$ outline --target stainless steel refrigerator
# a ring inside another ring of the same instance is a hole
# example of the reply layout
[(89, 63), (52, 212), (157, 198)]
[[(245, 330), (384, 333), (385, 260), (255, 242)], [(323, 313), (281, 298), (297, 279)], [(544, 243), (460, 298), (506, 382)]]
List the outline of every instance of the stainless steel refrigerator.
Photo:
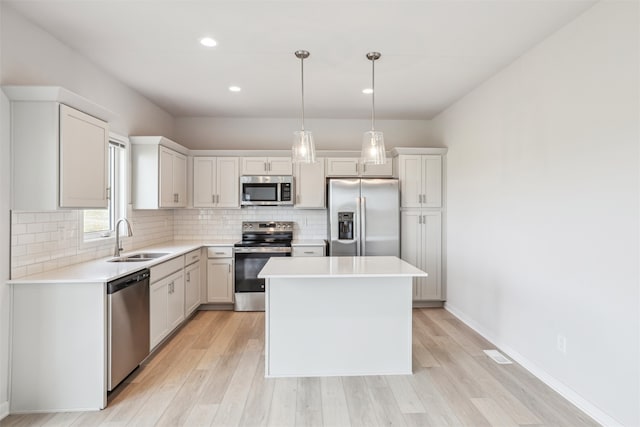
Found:
[(329, 256), (400, 256), (399, 186), (398, 179), (330, 179), (328, 183), (328, 234), (330, 239)]

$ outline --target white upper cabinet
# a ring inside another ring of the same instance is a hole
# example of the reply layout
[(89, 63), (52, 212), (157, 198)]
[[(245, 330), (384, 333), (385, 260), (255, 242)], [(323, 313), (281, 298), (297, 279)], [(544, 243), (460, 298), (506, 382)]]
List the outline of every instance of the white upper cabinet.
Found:
[(357, 157), (335, 157), (335, 158), (326, 158), (326, 177), (391, 177), (393, 174), (393, 162), (389, 157), (385, 164), (379, 165), (361, 163), (361, 159)]
[(398, 172), (401, 188), (401, 207), (406, 208), (438, 208), (442, 207), (442, 155), (401, 155), (398, 158)]
[(325, 194), (326, 190), (325, 177), (325, 164), (324, 159), (319, 159), (314, 163), (296, 163), (294, 167), (294, 184), (296, 195), (294, 208), (325, 208)]
[(57, 102), (11, 101), (11, 123), (13, 167), (13, 210), (53, 210), (57, 209), (106, 208), (108, 204), (108, 157), (109, 137), (108, 124), (104, 121)]
[(159, 149), (159, 171), (160, 181), (159, 185), (160, 193), (160, 207), (185, 207), (187, 202), (186, 197), (187, 192), (186, 179), (187, 165), (186, 156), (165, 147), (160, 146)]
[(60, 207), (71, 208), (103, 208), (107, 208), (108, 168), (108, 150), (109, 144), (108, 125), (103, 121), (64, 105), (60, 105), (60, 144), (59, 187)]
[(238, 171), (239, 159), (235, 157), (194, 157), (193, 181), (193, 187), (194, 191), (193, 202), (194, 207), (229, 208), (239, 208), (239, 175)]
[(290, 157), (242, 157), (242, 175), (292, 175), (293, 171), (292, 162)]
[(178, 208), (187, 206), (187, 156), (164, 145), (183, 148), (174, 142), (162, 137), (131, 137), (132, 181), (132, 203), (134, 209)]

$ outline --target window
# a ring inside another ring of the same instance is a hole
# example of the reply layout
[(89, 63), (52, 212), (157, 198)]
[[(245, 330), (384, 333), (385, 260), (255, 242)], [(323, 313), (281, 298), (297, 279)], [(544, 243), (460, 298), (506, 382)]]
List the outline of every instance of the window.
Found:
[(121, 217), (125, 216), (126, 198), (125, 188), (126, 178), (126, 145), (113, 139), (109, 142), (109, 166), (108, 170), (109, 176), (108, 209), (100, 209), (84, 210), (82, 217), (82, 225), (84, 241), (95, 240), (110, 237), (115, 230), (115, 223)]

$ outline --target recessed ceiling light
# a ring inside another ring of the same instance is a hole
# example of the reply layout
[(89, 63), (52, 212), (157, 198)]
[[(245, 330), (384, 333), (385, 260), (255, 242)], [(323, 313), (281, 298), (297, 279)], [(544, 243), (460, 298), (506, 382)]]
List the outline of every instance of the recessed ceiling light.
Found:
[(362, 90), (362, 93), (367, 94), (371, 94), (373, 93), (373, 89), (369, 88), (366, 88)]
[(229, 91), (234, 92), (240, 92), (241, 90), (242, 89), (238, 86), (230, 86), (229, 89)]
[(213, 39), (209, 37), (205, 37), (201, 39), (200, 38), (200, 43), (204, 46), (209, 47), (213, 47), (217, 45), (217, 42)]

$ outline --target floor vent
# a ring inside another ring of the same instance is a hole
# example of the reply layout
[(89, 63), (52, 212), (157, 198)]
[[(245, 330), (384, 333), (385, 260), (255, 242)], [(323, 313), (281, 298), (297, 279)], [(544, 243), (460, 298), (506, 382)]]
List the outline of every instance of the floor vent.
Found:
[(497, 363), (500, 364), (512, 364), (512, 361), (511, 361), (498, 351), (494, 349), (490, 350), (483, 350), (487, 355)]

